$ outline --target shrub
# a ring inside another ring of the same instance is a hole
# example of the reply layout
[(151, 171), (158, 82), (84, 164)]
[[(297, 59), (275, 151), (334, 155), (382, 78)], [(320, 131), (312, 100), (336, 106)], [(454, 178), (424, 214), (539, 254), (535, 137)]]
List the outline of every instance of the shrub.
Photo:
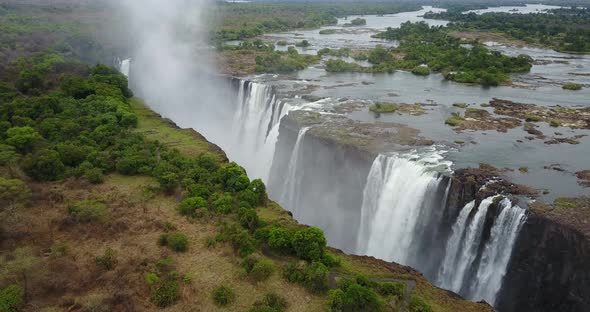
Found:
[(199, 209), (203, 209), (207, 208), (207, 202), (204, 198), (196, 196), (195, 197), (191, 197), (184, 199), (181, 203), (179, 207), (179, 211), (181, 215), (194, 217), (197, 213), (198, 208)]
[(158, 285), (152, 289), (151, 299), (157, 306), (162, 307), (166, 307), (171, 305), (177, 301), (180, 297), (179, 288), (179, 282), (175, 279), (171, 278), (167, 278)]
[(341, 262), (340, 258), (339, 258), (334, 255), (329, 253), (325, 253), (321, 261), (322, 263), (328, 267), (336, 267), (340, 266)]
[(188, 239), (186, 235), (177, 232), (172, 234), (167, 235), (166, 241), (168, 246), (174, 251), (179, 252), (183, 252), (187, 250), (188, 248)]
[(445, 124), (452, 126), (452, 127), (457, 126), (462, 123), (465, 119), (459, 114), (457, 113), (453, 113), (452, 116), (445, 121)]
[(324, 249), (327, 243), (322, 230), (316, 227), (309, 227), (302, 230), (297, 231), (293, 236), (292, 245), (293, 243), (293, 248), (297, 256), (305, 260), (314, 261), (321, 260), (323, 255)]
[(241, 225), (245, 228), (251, 231), (254, 231), (257, 227), (259, 223), (259, 219), (255, 209), (245, 208), (241, 208), (238, 212), (238, 219)]
[(235, 300), (235, 295), (234, 291), (230, 287), (223, 285), (220, 286), (213, 290), (212, 295), (213, 300), (216, 305), (221, 306), (225, 306), (231, 303)]
[(84, 174), (84, 175), (88, 180), (90, 182), (94, 184), (99, 184), (103, 182), (104, 182), (104, 176), (102, 170), (99, 168), (90, 168), (92, 169), (87, 169)]
[(59, 242), (55, 242), (50, 248), (50, 255), (52, 258), (56, 258), (65, 256), (67, 253), (68, 247), (65, 243)]
[(281, 40), (277, 42), (276, 45), (281, 46), (286, 46), (288, 44), (287, 41), (283, 40)]
[(364, 311), (382, 311), (383, 307), (383, 303), (379, 299), (375, 292), (368, 288), (354, 283), (345, 290), (337, 289), (329, 292), (328, 307), (329, 311)]
[(527, 115), (526, 114), (525, 118), (527, 122), (538, 122), (542, 120), (542, 118), (538, 116), (534, 115), (529, 115), (531, 114)]
[(81, 222), (83, 223), (99, 221), (99, 222), (103, 222), (107, 220), (109, 215), (109, 211), (105, 204), (101, 202), (94, 200), (83, 200), (69, 207), (69, 213), (77, 222)]
[(413, 312), (431, 312), (432, 310), (429, 304), (422, 299), (422, 298), (418, 296), (412, 295), (410, 298), (409, 307), (408, 311)]
[(469, 104), (461, 102), (457, 102), (459, 103), (453, 103), (453, 106), (456, 107), (462, 108), (464, 109), (468, 107), (469, 105)]
[(397, 104), (391, 103), (381, 102), (377, 102), (371, 106), (370, 105), (369, 110), (376, 113), (392, 113), (398, 110), (399, 106)]
[(321, 293), (327, 291), (329, 288), (329, 271), (326, 266), (319, 262), (313, 262), (305, 272), (305, 286), (313, 292), (316, 293)]
[(567, 83), (563, 85), (562, 88), (566, 90), (581, 90), (583, 86), (581, 84), (573, 83)]
[(244, 257), (249, 255), (255, 251), (255, 247), (254, 242), (247, 231), (240, 227), (235, 224), (230, 225), (225, 227), (223, 232), (220, 234), (219, 239), (223, 241), (227, 241), (231, 242), (233, 248), (238, 251), (241, 256)]
[(233, 211), (234, 205), (234, 200), (232, 196), (228, 194), (223, 194), (225, 195), (222, 195), (212, 203), (214, 210), (221, 213), (227, 214)]
[(262, 300), (256, 302), (254, 307), (249, 311), (252, 312), (254, 311), (259, 312), (264, 311), (277, 312), (281, 312), (285, 311), (288, 305), (286, 299), (279, 295), (273, 292), (268, 292), (270, 293), (265, 294)]
[(417, 66), (413, 68), (411, 72), (414, 74), (419, 75), (425, 76), (430, 75), (431, 71), (429, 67), (425, 66)]
[(28, 175), (39, 181), (51, 181), (56, 180), (62, 177), (65, 170), (65, 166), (61, 161), (59, 153), (51, 149), (43, 149), (31, 155), (30, 154), (26, 156), (23, 162), (23, 169)]
[(151, 272), (145, 275), (145, 280), (148, 285), (154, 285), (160, 281), (160, 280), (159, 276), (155, 273)]
[(249, 274), (255, 281), (262, 281), (267, 279), (274, 273), (275, 267), (274, 269), (274, 264), (269, 260), (264, 259), (257, 261), (253, 266)]
[(109, 248), (107, 248), (102, 256), (97, 256), (95, 260), (96, 264), (100, 266), (101, 266), (108, 271), (113, 270), (117, 264), (116, 253), (113, 249)]
[(391, 281), (393, 282), (383, 282), (379, 283), (377, 287), (377, 291), (382, 295), (385, 296), (389, 296), (391, 295), (396, 297), (400, 299), (404, 298), (406, 285), (403, 283), (395, 281)]
[(10, 144), (19, 150), (23, 152), (32, 151), (33, 147), (36, 142), (42, 139), (41, 135), (34, 129), (30, 127), (26, 126), (27, 127), (15, 127), (11, 128), (6, 131), (6, 137), (7, 135), (6, 143)]
[(10, 285), (0, 291), (0, 311), (7, 312), (14, 312), (18, 311), (20, 306), (24, 303), (24, 290), (20, 286), (16, 285)]
[(288, 264), (283, 273), (283, 275), (289, 282), (296, 283), (304, 283), (306, 279), (306, 272), (308, 265), (305, 261), (297, 261), (296, 262), (292, 262)]
[(558, 120), (554, 119), (550, 121), (550, 126), (553, 127), (559, 127), (561, 126), (561, 122)]
[(270, 230), (268, 237), (268, 244), (270, 248), (286, 253), (290, 253), (293, 252), (293, 247), (292, 243), (293, 237), (293, 233), (290, 231), (282, 227), (275, 227)]

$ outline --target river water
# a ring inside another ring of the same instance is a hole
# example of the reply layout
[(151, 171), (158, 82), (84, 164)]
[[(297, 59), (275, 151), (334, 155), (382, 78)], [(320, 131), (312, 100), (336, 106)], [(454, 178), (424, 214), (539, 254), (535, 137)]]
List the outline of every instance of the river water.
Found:
[[(506, 46), (492, 42), (486, 42), (490, 48), (509, 55), (527, 54), (537, 61), (529, 73), (512, 75), (513, 86), (484, 87), (447, 81), (438, 73), (424, 77), (401, 71), (390, 74), (340, 73), (327, 73), (324, 68), (324, 61), (334, 57), (325, 57), (322, 62), (291, 75), (262, 75), (250, 77), (255, 80), (275, 85), (290, 96), (295, 93), (309, 94), (325, 98), (319, 107), (328, 110), (342, 98), (370, 101), (385, 101), (399, 103), (428, 103), (427, 114), (420, 116), (413, 116), (393, 114), (376, 116), (366, 108), (346, 114), (352, 119), (369, 122), (393, 122), (405, 124), (420, 129), (424, 136), (451, 146), (446, 157), (454, 162), (455, 168), (473, 166), (483, 162), (499, 167), (514, 170), (507, 173), (514, 181), (549, 191), (542, 199), (551, 200), (560, 196), (575, 196), (589, 193), (588, 189), (579, 185), (573, 172), (589, 168), (586, 156), (589, 151), (590, 137), (582, 137), (577, 145), (566, 144), (548, 145), (541, 140), (526, 140), (528, 134), (520, 127), (504, 133), (493, 131), (468, 131), (457, 133), (443, 123), (454, 112), (462, 112), (464, 110), (453, 107), (453, 103), (467, 103), (477, 108), (495, 98), (546, 106), (587, 107), (590, 103), (590, 56), (560, 53), (552, 50), (527, 47)], [(421, 17), (425, 12), (443, 10), (430, 7), (424, 7), (419, 11), (380, 16), (350, 16), (347, 20), (339, 19), (339, 26), (329, 26), (319, 29), (271, 34), (265, 39), (271, 42), (286, 41), (290, 44), (306, 39), (311, 45), (306, 48), (297, 48), (300, 53), (314, 54), (321, 48), (339, 48), (368, 49), (377, 45), (394, 46), (398, 43), (371, 38), (373, 34), (390, 27), (398, 27), (402, 23), (423, 21), (431, 25), (446, 25), (446, 21), (425, 19)], [(567, 137), (590, 134), (587, 130), (573, 130), (561, 127), (553, 128), (541, 122), (538, 129), (549, 137)], [(531, 13), (554, 8), (542, 5), (528, 5), (521, 7), (504, 7), (490, 8), (489, 11)], [(357, 17), (365, 18), (368, 24), (360, 27), (346, 27), (341, 25)], [(573, 92), (560, 88), (566, 82), (582, 83), (586, 88)], [(547, 170), (543, 168), (552, 164), (560, 164), (564, 171)], [(336, 34), (322, 35), (318, 32), (325, 29), (336, 29)], [(530, 172), (524, 174), (515, 169), (526, 166)], [(468, 142), (460, 146), (455, 145), (455, 141)], [(288, 46), (276, 47), (285, 50)], [(351, 57), (343, 60), (352, 61)]]

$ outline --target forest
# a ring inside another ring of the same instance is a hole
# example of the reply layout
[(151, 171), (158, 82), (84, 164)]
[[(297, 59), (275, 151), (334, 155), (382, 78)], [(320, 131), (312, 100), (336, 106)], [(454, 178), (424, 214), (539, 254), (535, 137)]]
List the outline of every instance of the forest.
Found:
[(459, 10), (451, 10), (441, 13), (426, 13), (425, 18), (442, 19), (453, 21), (448, 27), (461, 31), (486, 31), (503, 33), (515, 39), (522, 40), (531, 44), (536, 44), (554, 49), (563, 52), (574, 52), (585, 53), (590, 52), (590, 12), (583, 8), (570, 8), (566, 9), (555, 9), (546, 14), (537, 13), (531, 14), (489, 13), (478, 15), (474, 13), (464, 14)]
[(509, 74), (529, 71), (532, 65), (532, 60), (529, 56), (521, 55), (514, 57), (504, 55), (500, 52), (492, 51), (475, 41), (467, 45), (459, 40), (448, 35), (448, 27), (429, 26), (425, 23), (416, 23), (406, 22), (397, 29), (388, 28), (385, 32), (378, 33), (375, 37), (390, 40), (398, 40), (401, 44), (396, 48), (386, 48), (379, 46), (371, 50), (365, 55), (372, 67), (367, 68), (340, 60), (328, 60), (326, 66), (326, 70), (333, 72), (351, 71), (368, 72), (392, 72), (399, 69), (411, 71), (418, 75), (429, 75), (430, 71), (441, 72), (447, 80), (465, 83), (476, 83), (486, 86), (496, 86), (510, 81)]

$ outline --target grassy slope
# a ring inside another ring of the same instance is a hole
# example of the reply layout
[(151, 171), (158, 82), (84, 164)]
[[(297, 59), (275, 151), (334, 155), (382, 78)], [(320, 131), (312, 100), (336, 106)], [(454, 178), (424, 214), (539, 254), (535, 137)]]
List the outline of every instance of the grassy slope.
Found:
[[(49, 306), (63, 312), (73, 307), (91, 309), (108, 302), (115, 311), (127, 311), (133, 309), (141, 311), (159, 311), (150, 301), (149, 288), (144, 279), (145, 274), (151, 271), (157, 261), (169, 255), (173, 257), (175, 271), (192, 276), (192, 282), (182, 285), (181, 300), (165, 311), (246, 311), (267, 292), (273, 290), (285, 297), (289, 303), (289, 311), (325, 311), (325, 297), (311, 294), (298, 285), (289, 283), (279, 275), (282, 267), (290, 260), (272, 256), (278, 271), (268, 280), (257, 284), (250, 281), (241, 273), (240, 259), (226, 243), (208, 249), (204, 242), (218, 232), (217, 218), (191, 221), (179, 215), (175, 210), (178, 205), (174, 196), (157, 193), (150, 199), (143, 194), (147, 186), (158, 184), (150, 177), (133, 177), (111, 174), (102, 185), (96, 185), (74, 180), (63, 182), (33, 184), (34, 201), (21, 218), (15, 222), (8, 239), (2, 241), (4, 249), (19, 246), (28, 246), (38, 265), (29, 271), (28, 293), (33, 302), (25, 310), (40, 311)], [(391, 277), (417, 281), (415, 292), (429, 301), (434, 311), (479, 311), (492, 310), (483, 305), (464, 301), (452, 294), (434, 287), (412, 269), (366, 257), (354, 257), (341, 254), (342, 266), (336, 271), (348, 275), (362, 273), (370, 277)], [(150, 137), (177, 148), (188, 155), (197, 155), (207, 151), (216, 153), (225, 160), (223, 152), (194, 131), (179, 129), (135, 100), (133, 106), (140, 119), (138, 130)], [(67, 221), (67, 207), (69, 203), (88, 198), (105, 200), (111, 212), (110, 220), (104, 224), (78, 224)], [(165, 247), (158, 246), (157, 241), (167, 221), (191, 238), (187, 253), (174, 253)], [(211, 290), (223, 283), (231, 285), (236, 292), (236, 303), (220, 309), (211, 300)], [(259, 215), (266, 221), (280, 219), (286, 223), (294, 222), (287, 212), (272, 202), (268, 207), (258, 208)], [(106, 247), (116, 250), (118, 263), (113, 271), (104, 271), (95, 264), (95, 257), (103, 254)], [(58, 242), (67, 244), (66, 256), (52, 257), (48, 250)]]

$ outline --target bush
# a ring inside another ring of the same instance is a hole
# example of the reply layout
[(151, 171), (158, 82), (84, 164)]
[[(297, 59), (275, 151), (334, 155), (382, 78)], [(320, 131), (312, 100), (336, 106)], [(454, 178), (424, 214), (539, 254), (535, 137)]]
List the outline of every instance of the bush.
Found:
[(453, 113), (452, 116), (445, 121), (445, 124), (449, 125), (453, 127), (460, 125), (465, 119), (459, 114), (457, 113)]
[(187, 250), (188, 248), (188, 239), (186, 235), (177, 232), (172, 234), (167, 235), (166, 240), (168, 246), (174, 251), (179, 252), (183, 252)]
[(573, 83), (567, 83), (562, 86), (562, 89), (569, 90), (581, 90), (583, 86), (581, 84)]
[(102, 170), (99, 168), (90, 168), (92, 169), (87, 169), (84, 174), (84, 175), (87, 179), (87, 180), (93, 184), (99, 184), (103, 182), (104, 182), (104, 176)]
[(322, 259), (323, 255), (324, 249), (327, 243), (322, 230), (316, 227), (309, 227), (302, 230), (297, 231), (293, 236), (292, 244), (296, 255), (302, 259), (310, 261), (317, 261)]
[(233, 289), (227, 286), (223, 285), (222, 285), (213, 290), (212, 295), (213, 300), (216, 305), (221, 306), (225, 306), (231, 303), (235, 300), (235, 295)]
[(361, 312), (368, 311), (383, 311), (383, 304), (379, 299), (375, 292), (368, 288), (357, 284), (350, 285), (346, 290), (337, 289), (329, 292), (328, 307), (329, 311), (350, 311), (352, 312), (357, 311)]
[(255, 281), (262, 281), (267, 279), (274, 273), (275, 267), (274, 269), (274, 264), (269, 260), (264, 259), (257, 261), (253, 266), (249, 274)]
[(329, 289), (329, 271), (326, 266), (319, 262), (313, 262), (306, 271), (305, 276), (305, 286), (313, 292), (316, 293), (323, 293)]
[(84, 200), (77, 203), (69, 207), (69, 214), (78, 222), (84, 223), (97, 221), (100, 222), (104, 222), (108, 219), (109, 215), (109, 211), (105, 204), (101, 202), (94, 200)]
[(527, 122), (538, 122), (542, 120), (542, 118), (538, 116), (534, 115), (529, 115), (531, 114), (527, 115), (526, 114), (525, 118)]
[(306, 271), (308, 267), (307, 263), (303, 261), (296, 261), (288, 264), (283, 273), (283, 276), (290, 282), (295, 283), (299, 283), (303, 284), (306, 279)]
[(392, 103), (381, 102), (377, 102), (371, 106), (370, 105), (369, 110), (376, 113), (392, 113), (398, 110), (399, 106), (398, 104)]
[(340, 258), (339, 258), (334, 255), (329, 253), (325, 253), (321, 261), (322, 263), (328, 267), (336, 267), (340, 266), (341, 262)]
[(431, 72), (429, 67), (425, 66), (417, 66), (413, 68), (411, 72), (414, 74), (419, 75), (425, 76), (430, 75)]
[(113, 249), (109, 248), (107, 248), (102, 256), (100, 256), (96, 257), (95, 261), (97, 265), (101, 266), (108, 271), (113, 270), (117, 264), (116, 253)]
[(241, 256), (245, 257), (249, 255), (255, 251), (255, 243), (247, 231), (240, 227), (235, 224), (230, 225), (225, 227), (222, 233), (220, 234), (219, 239), (223, 241), (227, 241), (231, 242), (233, 248), (238, 251)]
[(23, 162), (23, 168), (28, 175), (39, 181), (51, 181), (56, 180), (62, 177), (65, 170), (65, 167), (61, 160), (59, 153), (50, 149), (43, 149), (32, 155), (27, 155)]
[(431, 312), (432, 310), (429, 304), (422, 299), (422, 298), (418, 296), (412, 295), (410, 298), (409, 309), (407, 309), (411, 312)]
[(391, 281), (393, 282), (382, 282), (378, 284), (377, 288), (379, 293), (384, 296), (394, 296), (398, 298), (398, 299), (402, 299), (405, 297), (405, 293), (406, 285), (403, 283), (395, 281)]
[(15, 312), (19, 310), (19, 307), (23, 305), (24, 301), (24, 290), (20, 286), (16, 285), (11, 285), (1, 290), (0, 291), (0, 311), (7, 312)]
[(241, 208), (238, 212), (238, 219), (241, 225), (245, 228), (251, 231), (253, 231), (257, 228), (259, 223), (259, 219), (255, 209), (245, 208)]
[(35, 129), (27, 126), (25, 127), (15, 127), (11, 128), (6, 131), (6, 137), (7, 135), (6, 143), (13, 146), (22, 152), (28, 152), (32, 150), (35, 143), (43, 138), (41, 136)]
[(268, 244), (270, 248), (286, 253), (293, 253), (293, 247), (292, 243), (293, 237), (293, 233), (290, 231), (282, 227), (275, 227), (270, 230), (268, 238)]
[(234, 200), (232, 196), (228, 194), (223, 194), (225, 195), (222, 195), (214, 201), (212, 205), (215, 210), (216, 211), (222, 213), (227, 214), (232, 212), (234, 208)]
[(559, 127), (561, 126), (561, 122), (558, 120), (554, 119), (550, 121), (550, 126), (553, 127)]
[(281, 312), (285, 311), (288, 305), (286, 299), (279, 295), (273, 292), (268, 292), (270, 293), (265, 294), (262, 300), (256, 302), (254, 307), (249, 312), (260, 312), (264, 311), (275, 312)]
[(171, 305), (177, 301), (180, 297), (179, 288), (179, 282), (175, 279), (171, 278), (167, 278), (158, 285), (153, 288), (151, 296), (152, 301), (159, 307), (166, 307)]
[(193, 217), (197, 215), (197, 210), (200, 209), (206, 209), (207, 207), (207, 202), (204, 198), (196, 196), (195, 197), (191, 197), (184, 199), (181, 203), (179, 207), (179, 211), (181, 215)]

